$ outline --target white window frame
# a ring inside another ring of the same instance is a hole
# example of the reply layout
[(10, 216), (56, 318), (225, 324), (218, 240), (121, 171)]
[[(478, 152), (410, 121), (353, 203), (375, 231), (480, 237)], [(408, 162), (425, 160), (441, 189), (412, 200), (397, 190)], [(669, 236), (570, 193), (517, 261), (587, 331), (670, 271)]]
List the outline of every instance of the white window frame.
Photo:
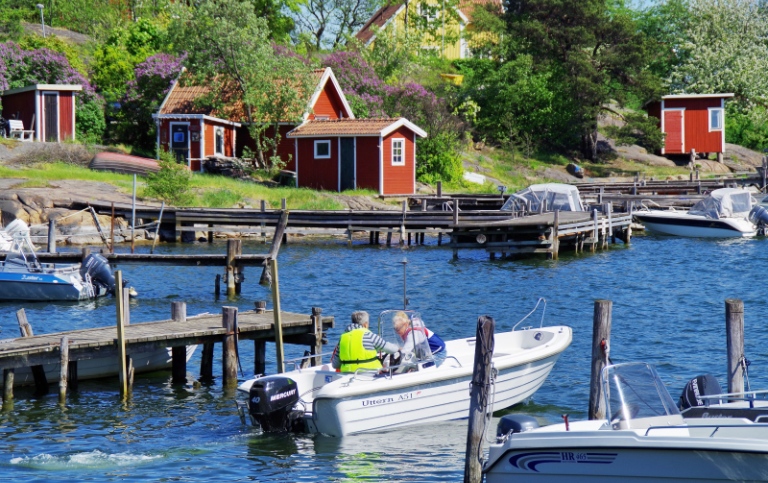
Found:
[[(716, 131), (724, 131), (724, 111), (722, 107), (718, 107), (716, 108), (708, 108), (708, 120), (709, 132)], [(719, 123), (719, 126), (713, 128), (712, 121), (713, 120), (712, 115), (716, 112), (717, 114), (717, 119)]]
[[(314, 140), (314, 159), (330, 159), (332, 151), (331, 148), (331, 140)], [(318, 146), (326, 144), (328, 153), (327, 155), (318, 155)]]
[[(405, 155), (405, 138), (391, 138), (391, 162), (392, 166), (406, 166)], [(396, 156), (395, 152), (397, 143), (401, 144), (400, 145), (400, 161), (396, 161)]]
[[(214, 156), (224, 156), (225, 148), (225, 137), (224, 128), (220, 126), (216, 126), (214, 129)], [(221, 150), (217, 149), (219, 148), (217, 140), (219, 133), (221, 136)]]

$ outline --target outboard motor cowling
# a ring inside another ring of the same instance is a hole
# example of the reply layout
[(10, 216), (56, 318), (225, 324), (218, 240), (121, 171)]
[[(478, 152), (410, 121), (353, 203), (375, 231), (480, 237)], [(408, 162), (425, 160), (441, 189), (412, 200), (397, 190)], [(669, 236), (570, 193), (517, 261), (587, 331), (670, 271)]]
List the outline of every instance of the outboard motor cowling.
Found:
[(82, 264), (79, 272), (84, 279), (87, 273), (93, 282), (104, 286), (110, 293), (114, 293), (116, 282), (107, 259), (100, 254), (89, 254)]
[(302, 419), (304, 411), (294, 409), (294, 405), (299, 401), (298, 385), (293, 379), (283, 376), (276, 376), (259, 377), (252, 385), (249, 392), (248, 407), (249, 413), (253, 420), (258, 423), (265, 432), (274, 432), (297, 431), (301, 429)]
[(539, 427), (538, 421), (534, 417), (521, 414), (509, 414), (500, 418), (500, 419), (497, 425), (497, 433), (496, 435), (498, 443), (504, 440), (511, 434), (525, 432)]
[(696, 377), (690, 380), (686, 385), (680, 397), (679, 402), (680, 410), (684, 410), (692, 407), (707, 406), (710, 402), (714, 403), (719, 402), (710, 398), (703, 398), (700, 396), (710, 396), (722, 394), (722, 390), (720, 385), (716, 378), (710, 374), (704, 374)]
[(765, 230), (768, 225), (768, 211), (762, 206), (756, 204), (751, 210), (748, 216), (749, 221), (756, 225), (761, 233), (758, 234), (765, 234)]

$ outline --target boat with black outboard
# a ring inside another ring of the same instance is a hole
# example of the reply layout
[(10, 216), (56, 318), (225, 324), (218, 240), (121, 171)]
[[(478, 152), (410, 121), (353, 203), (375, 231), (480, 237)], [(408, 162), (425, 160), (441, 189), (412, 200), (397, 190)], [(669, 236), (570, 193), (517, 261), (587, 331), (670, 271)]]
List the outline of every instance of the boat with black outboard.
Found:
[(41, 263), (38, 259), (27, 230), (18, 230), (13, 234), (11, 246), (7, 252), (4, 260), (0, 262), (0, 301), (76, 301), (96, 298), (115, 291), (115, 280), (107, 260), (101, 254), (89, 254), (81, 264), (63, 264)]
[[(328, 362), (304, 368), (301, 364), (315, 356), (295, 360), (296, 369), (282, 374), (258, 376), (241, 383), (237, 390), (247, 395), (247, 402), (239, 406), (241, 417), (245, 422), (247, 411), (252, 423), (266, 431), (291, 431), (324, 434), (334, 436), (381, 431), (413, 425), (467, 418), (470, 404), (469, 386), (473, 373), (476, 339), (470, 337), (445, 341), (444, 355), (433, 356), (428, 345), (412, 352), (412, 360), (384, 360), (383, 369), (358, 369), (353, 373), (338, 372)], [(536, 307), (510, 330), (494, 333), (495, 347), (492, 359), (493, 371), (493, 391), (491, 403), (495, 409), (504, 409), (528, 399), (542, 386), (560, 355), (572, 342), (572, 329), (566, 326), (543, 326), (544, 309), (539, 327), (517, 327), (536, 310), (544, 299), (539, 299)], [(398, 312), (407, 314), (413, 334), (423, 326), (421, 315), (417, 312), (387, 310), (379, 315), (379, 336)], [(403, 340), (393, 332), (391, 339), (403, 347)]]
[(588, 421), (569, 422), (566, 416), (563, 423), (539, 427), (537, 420), (530, 416), (514, 414), (502, 416), (497, 429), (497, 442), (489, 447), (488, 458), (483, 469), (486, 483), (504, 483), (522, 481), (556, 483), (631, 482), (768, 482), (768, 424), (757, 423), (741, 418), (683, 418), (652, 365), (644, 363), (629, 363), (606, 366), (601, 373), (608, 418)]

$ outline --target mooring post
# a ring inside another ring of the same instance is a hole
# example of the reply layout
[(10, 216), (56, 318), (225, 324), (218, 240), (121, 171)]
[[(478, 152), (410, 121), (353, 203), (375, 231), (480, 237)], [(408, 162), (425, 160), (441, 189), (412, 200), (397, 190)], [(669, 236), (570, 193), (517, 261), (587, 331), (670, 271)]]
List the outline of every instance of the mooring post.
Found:
[(436, 189), (437, 193), (437, 198), (441, 198), (442, 196), (442, 182), (438, 180)]
[(276, 226), (267, 260), (265, 260), (263, 269), (259, 283), (262, 285), (266, 285), (270, 283), (269, 279), (270, 275), (268, 261), (270, 259), (277, 258), (282, 243), (284, 239), (284, 235), (288, 222), (289, 212), (284, 210), (281, 213), (277, 226)]
[(606, 410), (601, 379), (603, 368), (610, 364), (610, 340), (612, 309), (612, 300), (596, 300), (594, 304), (592, 350), (590, 388), (590, 394), (588, 416), (589, 420), (597, 420), (606, 418)]
[(215, 278), (215, 282), (214, 293), (216, 299), (220, 298), (221, 280), (221, 274), (217, 274)]
[(744, 353), (744, 305), (742, 300), (738, 299), (725, 299), (726, 319), (727, 353), (728, 393), (732, 393), (743, 395), (744, 391), (744, 367), (746, 363)]
[[(159, 238), (159, 233), (160, 227), (162, 223), (162, 219), (164, 210), (164, 206), (165, 202), (163, 200), (161, 207), (158, 218), (152, 245), (150, 250), (150, 254), (153, 254), (156, 244)], [(209, 231), (209, 237), (208, 242), (211, 243), (212, 241), (212, 232)]]
[(110, 244), (110, 253), (114, 253), (115, 237), (115, 211), (114, 202), (112, 202), (111, 205), (111, 221)]
[(223, 354), (223, 376), (222, 385), (226, 388), (237, 387), (237, 368), (238, 364), (237, 357), (237, 345), (236, 341), (237, 333), (237, 307), (225, 306), (223, 308), (222, 327), (226, 330), (222, 340)]
[(312, 307), (312, 313), (311, 317), (312, 321), (314, 336), (314, 343), (311, 349), (311, 354), (315, 356), (312, 360), (312, 366), (319, 366), (322, 362), (322, 357), (321, 357), (323, 346), (323, 337), (322, 312), (322, 308), (316, 307)]
[[(172, 384), (186, 384), (186, 346), (174, 346), (172, 349)], [(187, 315), (186, 312), (186, 302), (176, 302), (171, 303), (171, 317), (173, 321), (180, 322), (186, 322)]]
[(59, 392), (59, 402), (63, 405), (66, 401), (67, 383), (68, 379), (69, 357), (69, 340), (68, 336), (62, 336), (60, 343), (60, 369)]
[(272, 281), (273, 313), (276, 353), (276, 361), (277, 373), (284, 373), (284, 358), (283, 341), (281, 317), (278, 272), (278, 263), (276, 259), (272, 259), (270, 262), (271, 267)]
[[(266, 244), (266, 224), (263, 220), (260, 224), (261, 228), (261, 232), (262, 242)], [(262, 218), (265, 216), (266, 208), (266, 201), (264, 200), (260, 200), (260, 210)]]
[(453, 209), (454, 207), (453, 214), (453, 223), (454, 227), (458, 224), (459, 220), (459, 200), (455, 198), (454, 197), (453, 204)]
[(201, 357), (200, 380), (203, 382), (211, 382), (213, 379), (213, 369), (214, 347), (215, 343), (204, 343), (203, 347), (203, 351)]
[(49, 253), (56, 253), (56, 238), (55, 225), (56, 227), (55, 219), (49, 219), (48, 229), (47, 248)]
[(236, 256), (241, 254), (242, 247), (240, 239), (229, 239), (227, 242), (226, 265), (226, 270), (227, 296), (230, 297), (237, 294), (237, 287), (238, 283), (237, 280), (239, 276), (237, 265), (235, 259)]
[(559, 221), (560, 211), (555, 209), (554, 213), (553, 226), (551, 234), (551, 245), (549, 255), (548, 253), (550, 259), (558, 259), (559, 249)]
[(482, 479), (483, 451), (483, 436), (486, 431), (486, 427), (489, 422), (491, 415), (487, 407), (489, 396), (491, 369), (494, 346), (494, 338), (495, 322), (493, 318), (487, 315), (478, 317), (476, 336), (475, 354), (473, 368), (473, 373), (470, 390), (470, 400), (469, 419), (464, 477), (464, 483), (479, 483)]
[[(35, 384), (35, 395), (39, 396), (44, 395), (49, 393), (49, 388), (45, 371), (42, 365), (37, 365), (31, 367)], [(26, 314), (24, 309), (19, 309), (16, 314), (22, 338), (33, 337), (34, 335), (31, 325), (28, 323)]]
[(594, 254), (597, 244), (599, 241), (598, 215), (597, 209), (594, 209), (592, 214), (593, 224), (593, 240), (591, 250)]
[[(118, 351), (118, 372), (120, 387), (120, 393), (124, 398), (128, 393), (128, 377), (126, 365), (126, 353), (124, 327), (125, 310), (126, 302), (124, 298), (124, 293), (122, 289), (115, 290), (116, 296), (117, 337)], [(123, 287), (123, 279), (121, 270), (115, 270), (115, 283), (118, 288)]]
[(15, 373), (13, 368), (3, 370), (3, 410), (12, 409), (13, 391), (14, 381), (15, 377)]
[[(266, 340), (262, 339), (254, 339), (254, 375), (261, 375), (266, 373)], [(267, 301), (257, 301), (255, 304), (255, 312), (258, 314), (265, 314)]]
[[(404, 199), (402, 202), (402, 222), (400, 228), (400, 245), (404, 245), (406, 233), (405, 222), (407, 207), (407, 203)], [(410, 233), (408, 243), (410, 246)]]

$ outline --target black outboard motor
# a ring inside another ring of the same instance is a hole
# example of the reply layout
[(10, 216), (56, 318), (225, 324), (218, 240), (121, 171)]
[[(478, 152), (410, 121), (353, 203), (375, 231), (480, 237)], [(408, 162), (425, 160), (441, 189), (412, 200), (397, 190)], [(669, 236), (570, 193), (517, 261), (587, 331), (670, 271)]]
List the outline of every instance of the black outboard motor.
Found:
[(248, 405), (249, 413), (253, 420), (258, 423), (265, 432), (303, 431), (303, 419), (304, 411), (294, 409), (294, 405), (299, 401), (298, 383), (288, 377), (276, 375), (263, 377), (255, 381), (251, 387), (249, 393)]
[(751, 209), (748, 217), (750, 222), (754, 223), (758, 228), (758, 235), (766, 235), (766, 228), (768, 225), (768, 211), (763, 206), (757, 205)]
[(81, 276), (85, 278), (86, 274), (90, 275), (91, 279), (94, 283), (98, 284), (107, 289), (108, 292), (114, 294), (116, 282), (108, 262), (107, 259), (100, 254), (89, 254), (81, 265), (80, 272)]
[(720, 402), (709, 398), (703, 398), (700, 396), (709, 396), (722, 394), (722, 390), (720, 384), (714, 376), (710, 374), (706, 374), (695, 377), (688, 382), (683, 390), (679, 400), (679, 406), (681, 411), (692, 407), (707, 406), (710, 402), (715, 403)]
[(538, 422), (534, 417), (521, 414), (509, 414), (500, 418), (500, 419), (497, 425), (497, 432), (496, 434), (497, 442), (503, 442), (510, 434), (519, 433), (538, 428), (539, 426)]

